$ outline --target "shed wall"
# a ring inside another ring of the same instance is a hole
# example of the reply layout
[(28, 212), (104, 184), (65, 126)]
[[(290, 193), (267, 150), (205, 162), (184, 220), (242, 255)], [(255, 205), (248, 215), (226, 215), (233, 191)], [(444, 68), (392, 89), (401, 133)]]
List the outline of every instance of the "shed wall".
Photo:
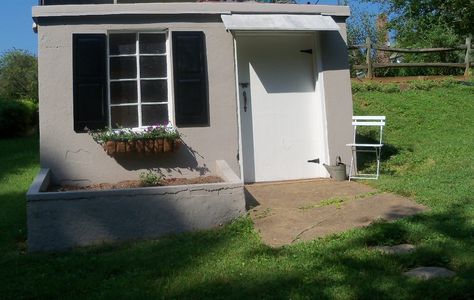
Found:
[[(173, 176), (196, 176), (214, 172), (216, 160), (225, 160), (236, 174), (240, 173), (237, 157), (238, 149), (238, 139), (233, 42), (232, 35), (226, 31), (218, 16), (161, 16), (138, 17), (124, 16), (122, 17), (106, 17), (68, 18), (40, 20), (38, 33), (39, 47), (40, 123), (40, 137), (41, 167), (52, 169), (54, 176), (52, 180), (56, 183), (68, 183), (85, 184), (101, 182), (114, 182), (124, 180), (137, 179), (139, 173), (144, 169), (161, 168), (164, 173)], [(73, 91), (72, 34), (77, 33), (105, 33), (111, 30), (163, 30), (175, 31), (203, 31), (205, 35), (207, 55), (210, 121), (210, 127), (179, 128), (185, 144), (178, 152), (148, 157), (139, 157), (131, 155), (127, 158), (116, 159), (108, 156), (92, 139), (87, 133), (76, 133), (73, 129)]]

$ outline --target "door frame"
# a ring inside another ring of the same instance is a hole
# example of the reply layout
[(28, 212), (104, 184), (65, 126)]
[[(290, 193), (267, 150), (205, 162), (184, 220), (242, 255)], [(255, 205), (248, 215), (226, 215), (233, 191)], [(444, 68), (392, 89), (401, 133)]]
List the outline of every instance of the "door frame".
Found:
[[(321, 137), (321, 143), (318, 144), (318, 148), (320, 164), (329, 164), (329, 152), (326, 111), (325, 107), (324, 80), (323, 66), (320, 43), (320, 36), (319, 32), (312, 32), (314, 44), (313, 47), (313, 66), (315, 82), (315, 94), (318, 99), (318, 111), (315, 112), (319, 119), (318, 130), (317, 134)], [(245, 183), (247, 182), (244, 177), (243, 152), (243, 144), (241, 112), (241, 106), (242, 100), (239, 83), (238, 54), (239, 45), (238, 44), (237, 37), (242, 36), (275, 36), (275, 35), (284, 37), (288, 35), (303, 34), (307, 36), (308, 32), (291, 32), (279, 31), (267, 32), (253, 31), (247, 32), (232, 32), (233, 40), (235, 84), (236, 90), (236, 106), (237, 112), (239, 148), (238, 150), (240, 173), (241, 180)], [(325, 170), (323, 178), (329, 177), (329, 174)]]

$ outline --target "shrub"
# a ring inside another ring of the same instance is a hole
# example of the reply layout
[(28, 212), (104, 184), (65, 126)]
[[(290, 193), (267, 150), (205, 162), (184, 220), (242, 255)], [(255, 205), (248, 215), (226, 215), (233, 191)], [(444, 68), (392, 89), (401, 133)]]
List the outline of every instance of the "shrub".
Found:
[[(359, 83), (355, 81), (352, 85), (352, 91), (354, 94), (360, 92), (370, 92), (375, 91), (387, 93), (396, 93), (401, 92), (400, 84), (394, 83), (365, 82)], [(452, 87), (460, 83), (459, 81), (452, 77), (447, 77), (446, 79), (440, 80), (415, 80), (407, 82), (406, 84), (410, 90), (418, 90), (427, 91), (437, 87)]]
[(19, 99), (28, 98), (37, 102), (38, 98), (38, 82), (37, 59), (35, 55), (28, 52), (28, 51), (16, 49), (12, 49), (0, 54), (0, 98), (17, 100)]
[(0, 138), (4, 138), (20, 136), (25, 134), (35, 126), (37, 125), (38, 119), (38, 107), (36, 103), (28, 100), (0, 100)]
[(154, 170), (149, 170), (146, 172), (141, 172), (139, 176), (141, 185), (144, 186), (154, 186), (161, 185), (161, 183), (163, 179), (163, 175), (153, 171)]

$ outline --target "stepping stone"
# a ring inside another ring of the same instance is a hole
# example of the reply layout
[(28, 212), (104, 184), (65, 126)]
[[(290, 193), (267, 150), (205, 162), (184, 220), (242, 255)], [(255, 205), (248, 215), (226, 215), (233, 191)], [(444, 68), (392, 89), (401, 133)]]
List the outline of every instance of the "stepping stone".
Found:
[(380, 251), (385, 254), (396, 254), (394, 255), (401, 254), (407, 254), (412, 252), (416, 250), (416, 248), (414, 245), (410, 244), (399, 244), (401, 245), (389, 246), (383, 246), (375, 247), (375, 249)]
[(443, 278), (452, 277), (456, 275), (456, 273), (452, 271), (445, 268), (439, 267), (420, 267), (413, 269), (404, 273), (404, 275), (424, 280), (428, 280), (436, 278)]

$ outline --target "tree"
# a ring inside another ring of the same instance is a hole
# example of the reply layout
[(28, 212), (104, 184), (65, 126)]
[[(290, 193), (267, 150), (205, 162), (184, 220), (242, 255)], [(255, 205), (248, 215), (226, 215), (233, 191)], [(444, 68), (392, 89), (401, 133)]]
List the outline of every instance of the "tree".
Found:
[(0, 98), (12, 100), (23, 99), (31, 99), (37, 102), (38, 98), (38, 85), (37, 62), (36, 56), (24, 50), (13, 49), (3, 53), (0, 57)]
[[(463, 43), (466, 36), (474, 32), (474, 0), (361, 0), (365, 2), (376, 3), (380, 5), (382, 11), (389, 16), (388, 29), (391, 30), (396, 45), (400, 47), (414, 48), (435, 47), (452, 47)], [(463, 62), (464, 53), (458, 52), (444, 52), (442, 53), (431, 53), (411, 55), (406, 53), (403, 57), (405, 62)], [(395, 75), (422, 75), (445, 74), (460, 74), (461, 69), (451, 68), (412, 68), (408, 69), (392, 70)]]
[(380, 3), (386, 12), (390, 14), (392, 27), (402, 35), (408, 30), (413, 32), (424, 33), (431, 29), (432, 24), (439, 26), (446, 26), (454, 32), (458, 36), (464, 36), (474, 33), (474, 0), (364, 0), (367, 2)]

